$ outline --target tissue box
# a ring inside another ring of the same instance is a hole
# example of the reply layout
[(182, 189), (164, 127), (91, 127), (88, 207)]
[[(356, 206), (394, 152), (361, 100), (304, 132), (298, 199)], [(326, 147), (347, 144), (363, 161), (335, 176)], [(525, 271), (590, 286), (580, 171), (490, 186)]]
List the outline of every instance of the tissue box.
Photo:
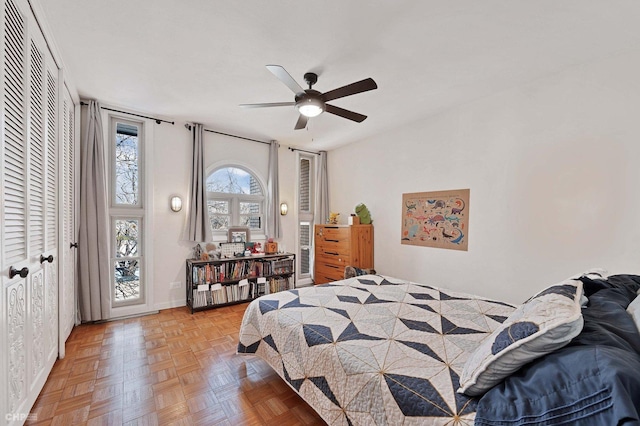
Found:
[(351, 225), (358, 225), (360, 224), (360, 220), (359, 216), (349, 216), (348, 219), (348, 224)]

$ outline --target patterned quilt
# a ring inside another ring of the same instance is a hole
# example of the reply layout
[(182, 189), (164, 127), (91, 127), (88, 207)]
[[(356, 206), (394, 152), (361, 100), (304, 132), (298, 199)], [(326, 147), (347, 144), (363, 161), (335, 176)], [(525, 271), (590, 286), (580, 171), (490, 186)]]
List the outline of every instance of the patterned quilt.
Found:
[(382, 276), (366, 275), (328, 284), (271, 294), (252, 301), (246, 310), (240, 332), (238, 354), (255, 354), (267, 361), (284, 380), (330, 425), (473, 425), (477, 400), (456, 393), (465, 361), (483, 338), (501, 324), (514, 309), (511, 305), (466, 294)]

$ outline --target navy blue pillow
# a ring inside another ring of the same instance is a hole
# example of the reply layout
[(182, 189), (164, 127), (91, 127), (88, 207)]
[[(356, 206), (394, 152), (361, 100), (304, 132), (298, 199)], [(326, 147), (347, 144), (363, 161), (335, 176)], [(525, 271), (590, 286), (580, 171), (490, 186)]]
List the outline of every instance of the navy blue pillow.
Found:
[(631, 302), (635, 297), (635, 295), (640, 287), (640, 276), (624, 274), (625, 275), (612, 275), (605, 279), (592, 279), (585, 276), (579, 278), (583, 283), (584, 293), (587, 298), (601, 290), (616, 288), (620, 289), (629, 296)]

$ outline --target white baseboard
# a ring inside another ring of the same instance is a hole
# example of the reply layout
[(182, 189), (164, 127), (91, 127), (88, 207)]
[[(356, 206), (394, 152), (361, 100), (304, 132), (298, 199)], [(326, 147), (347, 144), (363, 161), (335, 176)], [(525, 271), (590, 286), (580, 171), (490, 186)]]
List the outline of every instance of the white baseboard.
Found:
[(173, 300), (168, 302), (158, 303), (154, 305), (155, 309), (158, 310), (170, 309), (173, 308), (182, 307), (186, 306), (186, 301), (184, 300)]

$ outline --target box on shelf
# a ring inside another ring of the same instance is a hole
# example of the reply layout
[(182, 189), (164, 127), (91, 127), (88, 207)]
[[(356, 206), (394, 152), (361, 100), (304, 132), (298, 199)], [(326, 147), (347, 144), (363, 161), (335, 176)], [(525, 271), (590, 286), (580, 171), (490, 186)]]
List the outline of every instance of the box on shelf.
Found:
[(277, 253), (278, 249), (278, 243), (276, 242), (269, 242), (265, 243), (265, 253), (270, 254)]

